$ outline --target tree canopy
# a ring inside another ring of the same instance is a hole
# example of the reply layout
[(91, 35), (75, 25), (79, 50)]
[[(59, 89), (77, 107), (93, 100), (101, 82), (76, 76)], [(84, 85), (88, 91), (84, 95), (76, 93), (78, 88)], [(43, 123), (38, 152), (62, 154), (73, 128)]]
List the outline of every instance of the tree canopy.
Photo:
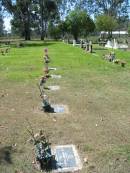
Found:
[[(39, 35), (43, 41), (46, 36), (47, 38), (47, 33), (49, 25), (51, 22), (51, 27), (55, 28), (56, 33), (59, 31), (64, 36), (66, 32), (71, 33), (76, 39), (80, 36), (85, 36), (94, 31), (95, 26), (94, 22), (96, 21), (96, 25), (99, 30), (113, 30), (117, 24), (117, 20), (120, 28), (127, 28), (128, 18), (127, 10), (128, 4), (128, 0), (89, 0), (0, 0), (0, 3), (2, 3), (2, 8), (4, 7), (7, 12), (11, 14), (13, 18), (11, 22), (12, 28), (12, 32), (21, 36), (25, 36), (25, 40), (30, 40), (31, 36), (31, 32)], [(0, 27), (3, 28), (3, 17), (0, 9)], [(90, 18), (91, 14), (96, 20), (94, 21)], [(56, 27), (57, 24), (59, 28)], [(111, 18), (112, 22), (110, 23)], [(109, 22), (109, 27), (108, 25)]]
[(66, 19), (67, 27), (68, 31), (73, 35), (75, 40), (77, 40), (80, 33), (84, 34), (84, 33), (86, 34), (90, 32), (94, 31), (95, 26), (93, 21), (92, 20), (87, 14), (86, 12), (78, 9), (75, 10), (71, 12), (70, 13), (67, 17)]
[(96, 21), (96, 26), (99, 31), (108, 31), (109, 33), (109, 37), (113, 37), (112, 36), (111, 34), (112, 32), (117, 26), (117, 21), (114, 17), (107, 15), (99, 15), (101, 16), (97, 16)]
[(4, 25), (3, 16), (3, 12), (1, 2), (0, 0), (0, 36), (3, 36), (4, 32)]

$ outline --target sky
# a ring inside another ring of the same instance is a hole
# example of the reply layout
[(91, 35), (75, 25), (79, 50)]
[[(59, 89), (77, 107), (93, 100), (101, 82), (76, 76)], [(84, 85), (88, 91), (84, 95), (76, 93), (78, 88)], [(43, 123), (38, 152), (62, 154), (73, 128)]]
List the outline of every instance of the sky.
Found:
[(7, 30), (9, 32), (11, 30), (11, 26), (10, 23), (11, 17), (6, 17), (5, 19), (4, 17), (4, 22), (5, 30)]
[[(13, 18), (9, 15), (6, 15), (8, 16), (4, 18), (4, 22), (5, 30), (7, 30), (9, 33), (11, 31), (11, 27), (10, 20)], [(13, 3), (17, 2), (15, 1), (17, 0), (12, 0)]]

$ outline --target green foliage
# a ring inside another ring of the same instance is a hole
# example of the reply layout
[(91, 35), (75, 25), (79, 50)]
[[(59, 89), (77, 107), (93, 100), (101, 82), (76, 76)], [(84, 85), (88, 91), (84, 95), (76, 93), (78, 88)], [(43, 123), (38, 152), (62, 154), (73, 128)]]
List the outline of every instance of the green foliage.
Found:
[(60, 38), (61, 34), (60, 28), (56, 25), (54, 25), (54, 24), (50, 22), (49, 26), (48, 27), (48, 33), (50, 37), (56, 40)]
[(4, 27), (3, 14), (2, 15), (3, 11), (1, 5), (1, 1), (0, 3), (0, 36), (3, 36), (4, 32)]
[(30, 36), (31, 20), (31, 4), (32, 0), (28, 0), (20, 1), (22, 0), (17, 0), (15, 4), (14, 5), (13, 1), (9, 0), (5, 0), (4, 2), (3, 0), (3, 4), (7, 11), (9, 11), (9, 13), (13, 14), (13, 18), (11, 22), (11, 23), (13, 27), (13, 32), (19, 33), (19, 35), (23, 35), (25, 38), (25, 40), (30, 40)]
[(60, 31), (62, 36), (63, 36), (63, 38), (68, 31), (68, 27), (67, 29), (68, 26), (66, 21), (60, 21), (58, 25), (58, 27)]
[(108, 31), (109, 33), (110, 35), (112, 31), (117, 27), (117, 23), (116, 18), (115, 20), (112, 16), (104, 15), (100, 15), (98, 16), (97, 16), (96, 20), (96, 24), (97, 30), (102, 31)]
[(62, 8), (64, 11), (65, 14), (65, 11), (76, 8), (80, 9), (85, 10), (90, 14), (98, 14), (98, 15), (102, 13), (112, 16), (116, 17), (121, 16), (126, 16), (127, 14), (127, 9), (129, 2), (128, 4), (128, 0), (108, 0), (110, 1), (102, 0), (63, 0), (62, 3)]
[[(12, 14), (13, 18), (12, 22), (12, 33), (15, 34), (26, 37), (25, 38), (25, 40), (30, 40), (31, 31), (32, 29), (32, 35), (41, 35), (41, 39), (44, 40), (44, 39), (47, 35), (48, 24), (50, 20), (56, 20), (62, 17), (62, 20), (72, 9), (76, 9), (76, 10), (78, 14), (79, 8), (80, 9), (87, 11), (89, 15), (90, 14), (98, 15), (102, 13), (106, 15), (113, 16), (119, 20), (120, 20), (120, 26), (117, 26), (121, 28), (126, 28), (128, 20), (128, 15), (127, 10), (128, 4), (128, 0), (111, 0), (106, 3), (106, 0), (98, 0), (100, 1), (94, 0), (61, 0), (22, 0), (24, 1), (18, 0), (17, 1), (11, 0), (1, 0), (2, 4), (8, 12)], [(73, 23), (70, 28), (70, 22), (68, 22), (69, 26), (67, 30), (65, 25), (64, 27), (65, 29), (64, 31), (63, 27), (60, 27), (62, 34), (63, 38), (66, 32), (66, 31), (72, 33), (73, 33), (74, 37), (79, 37), (77, 36), (80, 35), (86, 36), (90, 33), (89, 32), (93, 31), (95, 26), (94, 25), (93, 21), (89, 18), (87, 18), (87, 23), (88, 23), (86, 31), (79, 31), (78, 27), (76, 33), (75, 29), (73, 29), (79, 21), (78, 19), (81, 17), (79, 13), (79, 17), (76, 17), (77, 22)], [(3, 23), (0, 16), (0, 24), (2, 27)], [(84, 18), (80, 19), (83, 20), (80, 24), (80, 27), (82, 22), (84, 22)], [(111, 24), (112, 26), (113, 24), (113, 19)], [(77, 15), (76, 12), (75, 15)], [(86, 27), (85, 24), (84, 27)], [(2, 31), (1, 28), (0, 31)], [(72, 14), (71, 17), (73, 16)], [(83, 17), (83, 13), (82, 16)]]
[(117, 21), (112, 17), (107, 15), (101, 15), (96, 18), (96, 23), (97, 29), (101, 31), (102, 30), (107, 31), (111, 31), (115, 29), (117, 25)]
[(47, 28), (49, 27), (47, 27), (50, 20), (54, 20), (58, 15), (58, 11), (57, 4), (55, 1), (49, 0), (41, 0), (39, 1), (35, 0), (33, 1), (33, 5), (35, 8), (35, 13), (34, 17), (37, 24), (36, 28), (39, 28), (41, 36), (41, 40), (44, 40), (44, 37), (47, 36)]
[(73, 35), (75, 40), (77, 40), (79, 35), (82, 33), (87, 34), (90, 32), (94, 31), (95, 26), (93, 21), (92, 20), (87, 14), (85, 11), (82, 11), (78, 9), (73, 10), (75, 11), (69, 12), (71, 13), (67, 16), (66, 20), (68, 31)]
[(130, 38), (130, 26), (128, 26), (128, 34)]
[(10, 0), (6, 0), (2, 2), (4, 6), (9, 13), (13, 14), (13, 18), (11, 22), (12, 26), (12, 29), (13, 33), (18, 34), (25, 37), (25, 40), (30, 40), (31, 34), (31, 29), (36, 30), (36, 32), (41, 34), (41, 39), (45, 39), (44, 38), (46, 35), (47, 27), (49, 19), (50, 20), (55, 19), (55, 18), (58, 14), (58, 10), (56, 1), (48, 0), (28, 0), (20, 1), (22, 0), (17, 0), (15, 4)]
[(94, 14), (98, 14), (98, 15), (102, 13), (106, 14), (107, 15), (116, 17), (121, 16), (126, 16), (128, 4), (129, 4), (128, 1), (129, 0), (108, 0), (110, 1), (102, 0), (82, 0), (82, 4), (84, 5), (84, 9), (85, 7), (89, 9), (89, 11), (93, 13)]

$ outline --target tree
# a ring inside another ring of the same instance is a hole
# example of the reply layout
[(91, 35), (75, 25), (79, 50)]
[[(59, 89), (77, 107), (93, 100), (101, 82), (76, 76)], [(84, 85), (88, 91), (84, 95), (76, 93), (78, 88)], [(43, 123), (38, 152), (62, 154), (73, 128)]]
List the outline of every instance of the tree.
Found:
[(103, 14), (105, 15), (101, 15), (97, 16), (96, 20), (96, 24), (97, 30), (102, 31), (108, 31), (109, 34), (108, 35), (109, 38), (113, 37), (112, 36), (112, 31), (116, 28), (118, 24), (117, 25), (117, 21), (114, 17), (110, 16)]
[(127, 27), (128, 19), (128, 8), (129, 0), (75, 0), (75, 6), (79, 8), (80, 9), (82, 9), (87, 10), (88, 14), (92, 14), (96, 15), (93, 17), (97, 17), (95, 16), (103, 14), (110, 16), (112, 16), (116, 19), (118, 19), (118, 29), (125, 28)]
[(4, 34), (4, 27), (3, 14), (2, 5), (0, 0), (0, 36), (3, 36)]
[(57, 1), (51, 0), (33, 0), (33, 4), (34, 8), (35, 17), (34, 17), (37, 24), (36, 28), (38, 28), (41, 34), (41, 40), (44, 40), (44, 37), (47, 35), (47, 31), (49, 20), (55, 19), (56, 18), (58, 14)]
[(128, 31), (128, 35), (130, 38), (130, 24), (127, 29)]
[(14, 28), (16, 28), (16, 30), (22, 34), (25, 38), (25, 40), (30, 40), (30, 35), (31, 29), (30, 31), (31, 23), (31, 4), (32, 0), (26, 0), (20, 1), (22, 0), (16, 0), (16, 1), (14, 4), (12, 0), (3, 0), (3, 4), (6, 9), (9, 13), (13, 15), (13, 20), (11, 22)]
[(47, 23), (48, 21), (52, 16), (56, 9), (56, 5), (54, 1), (48, 0), (50, 1), (46, 0), (42, 1), (44, 0), (40, 0), (40, 12), (41, 20), (40, 18), (41, 23), (40, 21), (41, 25), (41, 40), (44, 40), (44, 38), (46, 35), (47, 27)]
[(66, 21), (61, 21), (58, 23), (58, 27), (63, 38), (64, 38), (65, 35), (68, 31), (68, 26)]
[(73, 36), (75, 40), (77, 40), (79, 35), (84, 34), (82, 33), (88, 34), (89, 32), (93, 32), (95, 27), (94, 23), (90, 17), (89, 17), (85, 11), (82, 11), (78, 9), (77, 9), (73, 11), (67, 16), (66, 21), (68, 27), (68, 31), (70, 31), (70, 32)]
[(85, 9), (89, 12), (95, 14), (105, 14), (107, 15), (116, 17), (119, 16), (119, 12), (121, 16), (122, 15), (126, 14), (128, 3), (129, 5), (129, 1), (127, 0), (75, 0), (76, 2), (75, 1), (76, 6), (80, 8), (81, 9)]
[(61, 36), (61, 31), (59, 27), (57, 26), (59, 25), (56, 25), (52, 22), (50, 22), (48, 26), (48, 33), (50, 36), (52, 38), (56, 40), (60, 38)]
[(58, 8), (58, 10), (60, 14), (62, 21), (64, 17), (68, 15), (69, 11), (70, 12), (73, 7), (74, 10), (75, 5), (77, 1), (78, 0), (57, 0)]

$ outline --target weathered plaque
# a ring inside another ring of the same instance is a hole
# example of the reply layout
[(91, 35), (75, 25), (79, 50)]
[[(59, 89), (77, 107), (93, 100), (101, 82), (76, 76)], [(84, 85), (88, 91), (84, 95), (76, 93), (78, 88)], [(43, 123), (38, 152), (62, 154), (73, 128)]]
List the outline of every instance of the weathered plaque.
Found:
[(60, 145), (62, 146), (57, 146), (52, 148), (52, 152), (55, 156), (56, 164), (56, 170), (53, 172), (73, 172), (81, 169), (82, 167), (80, 159), (77, 151), (75, 146), (73, 145)]
[(68, 106), (66, 105), (62, 105), (58, 104), (60, 105), (56, 104), (58, 105), (52, 105), (52, 106), (54, 109), (54, 113), (68, 113)]
[(57, 68), (49, 67), (49, 70), (57, 70)]
[(53, 91), (61, 89), (60, 88), (60, 86), (48, 86), (48, 89)]
[(56, 79), (60, 79), (61, 77), (61, 75), (51, 75), (52, 78)]

